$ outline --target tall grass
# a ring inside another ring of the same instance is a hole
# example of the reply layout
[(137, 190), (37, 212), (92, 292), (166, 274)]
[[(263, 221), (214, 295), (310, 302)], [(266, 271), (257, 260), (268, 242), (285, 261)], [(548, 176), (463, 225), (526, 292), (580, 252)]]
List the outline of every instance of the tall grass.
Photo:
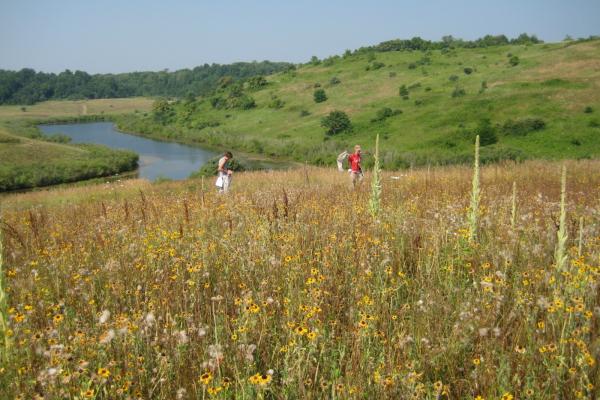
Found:
[[(566, 243), (566, 269), (546, 268), (554, 263), (556, 202), (559, 184), (555, 178), (556, 164), (542, 162), (480, 167), (486, 195), (480, 199), (477, 246), (468, 245), (469, 209), (474, 170), (466, 167), (415, 169), (400, 176), (382, 170), (379, 223), (373, 225), (369, 204), (373, 188), (359, 184), (353, 192), (337, 171), (309, 167), (304, 170), (237, 174), (235, 190), (225, 198), (208, 189), (201, 200), (201, 179), (135, 187), (136, 183), (23, 194), (4, 198), (3, 221), (9, 328), (14, 331), (11, 361), (0, 376), (0, 398), (33, 398), (160, 399), (325, 399), (474, 399), (545, 399), (598, 398), (597, 349), (597, 294), (600, 242), (599, 206), (594, 188), (600, 186), (599, 161), (569, 162), (569, 202), (587, 222), (582, 257)], [(519, 186), (519, 208), (514, 229), (506, 222), (512, 206), (506, 195), (514, 181)]]
[(479, 135), (477, 134), (475, 144), (475, 152), (472, 183), (471, 198), (469, 213), (469, 240), (473, 242), (477, 241), (478, 232), (478, 228), (480, 193), (480, 174), (479, 165), (480, 143)]
[(3, 220), (0, 208), (0, 339), (2, 342), (2, 351), (0, 355), (0, 359), (4, 364), (8, 363), (10, 354), (11, 342), (8, 324), (7, 299), (7, 295), (4, 288), (5, 286), (3, 264), (3, 251), (4, 253), (3, 243), (2, 224)]
[(374, 158), (374, 162), (372, 178), (371, 189), (371, 196), (369, 200), (369, 210), (373, 218), (377, 218), (379, 216), (381, 205), (381, 173), (379, 157), (379, 135), (377, 135), (376, 140)]
[(566, 166), (562, 166), (561, 180), (560, 203), (560, 209), (559, 222), (557, 234), (557, 241), (555, 253), (555, 264), (557, 269), (563, 271), (566, 267), (567, 263), (566, 244), (568, 237), (566, 225), (566, 183), (567, 177)]

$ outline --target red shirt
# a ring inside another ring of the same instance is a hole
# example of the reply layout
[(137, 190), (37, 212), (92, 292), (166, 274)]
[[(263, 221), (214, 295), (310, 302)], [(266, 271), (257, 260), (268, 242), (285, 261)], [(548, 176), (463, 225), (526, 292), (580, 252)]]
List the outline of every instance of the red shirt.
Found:
[(356, 153), (354, 153), (350, 155), (349, 154), (348, 159), (349, 164), (352, 172), (361, 172), (361, 168), (360, 164), (361, 160), (361, 155)]

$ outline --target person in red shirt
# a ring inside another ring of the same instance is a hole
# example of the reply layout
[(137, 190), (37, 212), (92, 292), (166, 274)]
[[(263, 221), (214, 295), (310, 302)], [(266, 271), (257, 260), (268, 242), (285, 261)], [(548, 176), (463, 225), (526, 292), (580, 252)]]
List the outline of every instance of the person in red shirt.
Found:
[(354, 187), (363, 179), (363, 174), (361, 166), (361, 146), (357, 144), (354, 148), (354, 153), (348, 156), (348, 160), (350, 169), (351, 180)]

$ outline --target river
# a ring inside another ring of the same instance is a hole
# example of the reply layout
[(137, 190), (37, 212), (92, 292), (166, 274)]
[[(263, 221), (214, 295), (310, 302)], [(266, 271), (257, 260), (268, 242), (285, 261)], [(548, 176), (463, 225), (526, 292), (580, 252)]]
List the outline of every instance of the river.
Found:
[(72, 139), (72, 143), (90, 143), (101, 144), (113, 148), (130, 150), (139, 154), (139, 177), (154, 181), (158, 178), (166, 178), (178, 180), (188, 178), (191, 173), (197, 170), (217, 153), (199, 148), (176, 143), (160, 141), (123, 133), (116, 130), (114, 124), (109, 122), (99, 122), (97, 123), (87, 123), (42, 125), (38, 126), (44, 133), (50, 135), (60, 133), (67, 135)]

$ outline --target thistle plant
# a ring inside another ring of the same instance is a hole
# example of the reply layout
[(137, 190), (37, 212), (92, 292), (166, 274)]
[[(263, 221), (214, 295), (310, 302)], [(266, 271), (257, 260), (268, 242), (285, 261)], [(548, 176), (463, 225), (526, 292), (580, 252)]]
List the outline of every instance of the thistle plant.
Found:
[(378, 217), (380, 210), (381, 184), (380, 170), (379, 159), (379, 136), (377, 133), (376, 140), (375, 151), (374, 156), (374, 160), (373, 175), (371, 187), (371, 196), (369, 202), (369, 211), (374, 218)]
[(513, 229), (514, 231), (516, 220), (516, 183), (517, 182), (513, 181), (512, 201), (511, 214), (511, 229)]
[(557, 270), (562, 270), (565, 268), (567, 259), (566, 248), (566, 243), (568, 236), (566, 229), (566, 211), (565, 207), (566, 197), (566, 167), (563, 164), (561, 180), (561, 198), (560, 207), (559, 228), (557, 234), (557, 242), (555, 252), (555, 262)]
[[(8, 330), (7, 296), (4, 290), (3, 256), (3, 241), (1, 225), (0, 226), (0, 338), (3, 342), (2, 351), (0, 355), (0, 359), (8, 362), (11, 345), (10, 336)], [(2, 220), (0, 214), (0, 222)]]
[(477, 135), (475, 145), (475, 152), (474, 169), (472, 185), (472, 190), (470, 206), (469, 223), (469, 240), (474, 243), (477, 239), (477, 231), (479, 211), (480, 191), (480, 182), (479, 159), (479, 152), (480, 142), (479, 135)]

